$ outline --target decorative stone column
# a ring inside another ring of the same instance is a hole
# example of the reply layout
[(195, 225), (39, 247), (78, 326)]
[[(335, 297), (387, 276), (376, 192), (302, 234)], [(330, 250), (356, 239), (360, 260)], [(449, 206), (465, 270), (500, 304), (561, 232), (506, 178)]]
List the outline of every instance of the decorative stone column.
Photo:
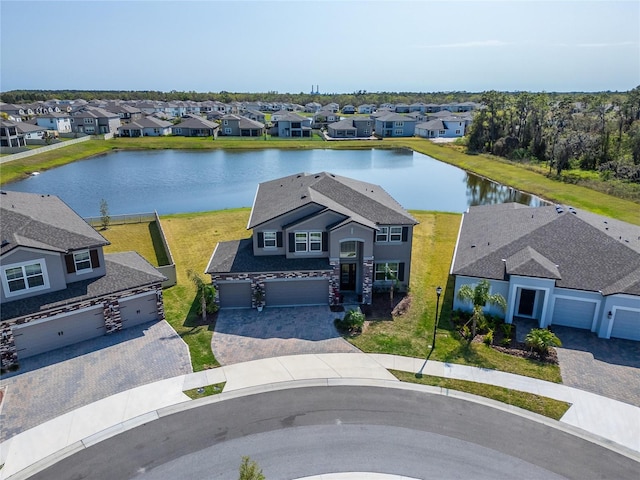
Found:
[(329, 281), (329, 297), (330, 305), (335, 305), (339, 304), (340, 286), (340, 260), (330, 259), (329, 263), (332, 268)]
[(103, 312), (105, 321), (106, 331), (107, 334), (122, 330), (122, 322), (119, 303), (117, 300), (112, 300), (110, 301), (106, 301), (103, 305)]
[(363, 274), (362, 297), (362, 304), (372, 304), (372, 296), (374, 273), (374, 258), (369, 258), (363, 260)]
[(18, 363), (17, 349), (16, 348), (13, 333), (9, 326), (4, 326), (0, 331), (0, 352), (2, 368), (8, 368)]
[(161, 286), (159, 286), (156, 290), (155, 295), (156, 293), (156, 302), (158, 319), (161, 320), (165, 320), (165, 313), (163, 299), (163, 294)]

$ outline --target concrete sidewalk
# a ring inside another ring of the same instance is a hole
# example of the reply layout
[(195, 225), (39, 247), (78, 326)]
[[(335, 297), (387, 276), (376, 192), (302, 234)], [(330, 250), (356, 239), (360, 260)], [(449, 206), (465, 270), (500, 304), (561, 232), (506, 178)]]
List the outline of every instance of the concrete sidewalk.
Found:
[[(400, 383), (387, 369), (393, 369), (485, 383), (536, 394), (568, 402), (573, 405), (559, 422), (600, 438), (600, 444), (614, 448), (618, 445), (640, 453), (640, 408), (567, 386), (492, 370), (420, 359), (378, 354), (350, 353), (335, 353), (277, 357), (237, 364), (180, 376), (150, 384), (111, 396), (63, 415), (17, 435), (0, 445), (0, 462), (5, 464), (0, 471), (0, 479), (25, 478), (64, 457), (138, 425), (154, 420), (165, 414), (185, 408), (190, 400), (182, 391), (226, 381), (224, 392), (216, 397), (220, 400), (230, 399), (248, 393), (307, 385), (365, 384), (400, 387)], [(448, 395), (448, 390), (429, 387), (415, 386)], [(479, 397), (467, 396), (472, 401), (482, 401)]]

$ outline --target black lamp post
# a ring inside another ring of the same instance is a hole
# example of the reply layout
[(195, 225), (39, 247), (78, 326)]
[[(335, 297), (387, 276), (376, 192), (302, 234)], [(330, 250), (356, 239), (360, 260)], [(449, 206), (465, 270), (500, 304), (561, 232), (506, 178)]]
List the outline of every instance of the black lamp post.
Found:
[(436, 289), (437, 299), (436, 309), (436, 313), (434, 325), (433, 340), (432, 346), (432, 350), (435, 349), (436, 343), (436, 332), (438, 324), (439, 299), (442, 292), (442, 289), (439, 285)]

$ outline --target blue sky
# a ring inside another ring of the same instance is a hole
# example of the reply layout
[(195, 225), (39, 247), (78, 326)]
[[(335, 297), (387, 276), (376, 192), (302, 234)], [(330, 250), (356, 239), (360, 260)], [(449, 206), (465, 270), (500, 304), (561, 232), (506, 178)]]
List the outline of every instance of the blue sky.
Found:
[(357, 90), (378, 91), (482, 91), (486, 90), (571, 91), (628, 90), (640, 85), (640, 0), (614, 1), (428, 1), (327, 1), (313, 0), (283, 1), (166, 1), (150, 0), (108, 1), (62, 1), (0, 0), (0, 90), (35, 89), (142, 90), (217, 92), (309, 92), (312, 85), (319, 85), (321, 93), (349, 93)]

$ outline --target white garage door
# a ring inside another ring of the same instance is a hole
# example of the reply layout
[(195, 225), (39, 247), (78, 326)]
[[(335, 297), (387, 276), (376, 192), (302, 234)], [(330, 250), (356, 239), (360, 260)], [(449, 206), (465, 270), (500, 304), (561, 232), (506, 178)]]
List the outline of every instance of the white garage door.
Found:
[(18, 355), (18, 358), (25, 358), (103, 335), (106, 331), (102, 306), (71, 315), (58, 317), (39, 323), (27, 324), (13, 327), (13, 332)]
[(581, 301), (570, 299), (556, 297), (555, 302), (552, 324), (584, 329), (591, 329), (595, 311), (596, 303), (588, 301)]
[(251, 282), (235, 282), (231, 283), (218, 283), (220, 307), (223, 308), (251, 308)]
[(613, 319), (613, 326), (611, 332), (611, 337), (634, 340), (640, 341), (640, 311), (625, 310), (621, 309), (616, 309), (615, 315)]
[(157, 310), (156, 296), (153, 292), (149, 294), (139, 297), (133, 299), (120, 301), (120, 310), (123, 328), (127, 328), (156, 320), (158, 319)]
[(329, 293), (328, 280), (324, 279), (311, 279), (307, 280), (293, 280), (265, 282), (266, 298), (266, 307), (275, 306), (319, 305), (327, 305), (329, 302)]

